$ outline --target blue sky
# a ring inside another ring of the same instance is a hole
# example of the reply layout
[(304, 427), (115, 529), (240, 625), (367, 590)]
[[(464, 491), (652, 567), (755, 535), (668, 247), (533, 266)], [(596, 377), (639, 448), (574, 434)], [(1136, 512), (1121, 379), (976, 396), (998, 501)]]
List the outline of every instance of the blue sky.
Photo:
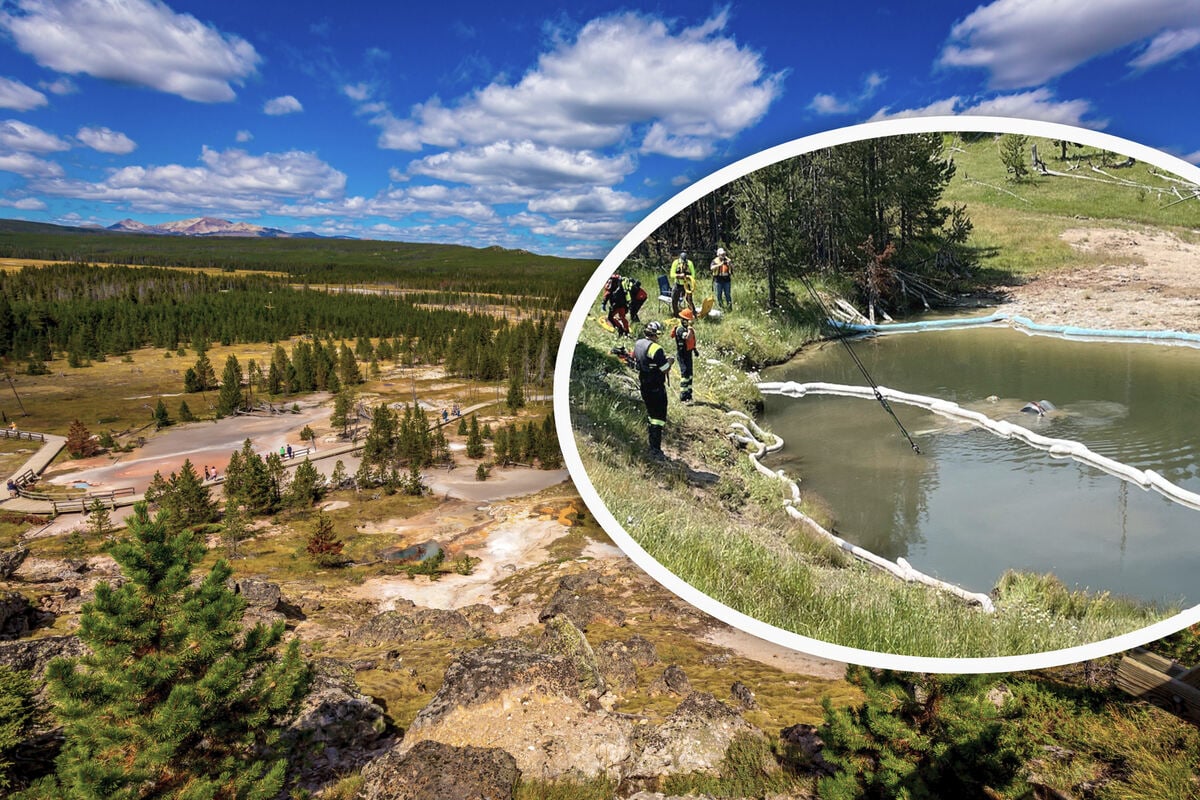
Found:
[(140, 0), (0, 0), (0, 216), (73, 225), (108, 225), (127, 217), (150, 223), (203, 215), (328, 235), (501, 246), (562, 255), (601, 257), (640, 219), (684, 185), (758, 150), (819, 131), (898, 114), (974, 113), (1042, 119), (1096, 128), (1200, 162), (1197, 86), (1200, 63), (1200, 0), (998, 0), (988, 3), (797, 3), (785, 11), (765, 2), (706, 6), (668, 2), (632, 6), (583, 0), (564, 12), (558, 2), (495, 3), (401, 4), (259, 0), (245, 3)]

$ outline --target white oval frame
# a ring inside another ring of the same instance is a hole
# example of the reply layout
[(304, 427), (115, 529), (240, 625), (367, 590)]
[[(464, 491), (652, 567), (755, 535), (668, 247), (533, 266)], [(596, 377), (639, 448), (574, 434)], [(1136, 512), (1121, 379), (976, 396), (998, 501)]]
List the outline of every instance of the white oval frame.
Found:
[(605, 258), (585, 286), (566, 323), (555, 366), (554, 405), (557, 432), (567, 468), (580, 495), (607, 534), (639, 566), (663, 586), (698, 609), (738, 629), (781, 646), (820, 657), (872, 667), (919, 672), (984, 673), (1039, 669), (1105, 656), (1145, 644), (1200, 622), (1200, 605), (1136, 631), (1085, 645), (1033, 654), (971, 658), (922, 657), (863, 650), (803, 636), (756, 619), (718, 601), (683, 581), (644, 550), (612, 515), (590, 481), (580, 458), (571, 423), (569, 388), (574, 351), (594, 301), (607, 279), (641, 242), (672, 217), (721, 186), (763, 167), (804, 153), (861, 140), (912, 133), (969, 132), (1017, 133), (1077, 142), (1135, 158), (1200, 184), (1200, 168), (1156, 149), (1100, 132), (1057, 123), (1001, 117), (963, 115), (903, 118), (866, 123), (810, 135), (756, 153), (708, 175), (672, 197), (634, 227)]

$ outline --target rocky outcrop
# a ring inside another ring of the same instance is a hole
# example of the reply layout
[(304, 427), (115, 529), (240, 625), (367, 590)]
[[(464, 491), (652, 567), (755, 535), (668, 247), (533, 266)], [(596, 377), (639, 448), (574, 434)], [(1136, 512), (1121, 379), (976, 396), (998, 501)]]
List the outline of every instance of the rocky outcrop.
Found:
[(247, 603), (247, 607), (256, 611), (273, 612), (278, 610), (282, 596), (280, 586), (271, 582), (249, 578), (236, 581), (234, 589)]
[(0, 580), (7, 580), (22, 563), (25, 559), (29, 552), (28, 548), (23, 545), (13, 549), (0, 551)]
[[(445, 639), (455, 641), (483, 638), (486, 633), (463, 612), (429, 608), (416, 608), (411, 606), (384, 612), (373, 617), (355, 631), (352, 637), (365, 644), (384, 644), (402, 641)], [(480, 617), (479, 610), (473, 609), (471, 613), (476, 619)]]
[(594, 572), (586, 572), (562, 578), (557, 590), (539, 616), (539, 621), (543, 622), (555, 616), (566, 616), (578, 629), (585, 630), (593, 623), (600, 622), (616, 626), (624, 625), (626, 616), (624, 611), (610, 603), (604, 596), (604, 588), (613, 582), (613, 577)]
[(571, 660), (579, 678), (579, 690), (583, 696), (601, 696), (607, 689), (604, 678), (598, 665), (596, 656), (584, 634), (566, 616), (555, 616), (546, 621), (542, 638), (538, 646), (539, 650), (555, 655), (565, 656)]
[(393, 750), (368, 765), (362, 772), (363, 783), (359, 796), (362, 800), (427, 800), (434, 797), (440, 800), (511, 800), (517, 782), (521, 774), (512, 755), (499, 748), (458, 747), (426, 739), (406, 751)]
[(538, 651), (516, 640), (504, 640), (462, 653), (447, 669), (441, 689), (416, 718), (406, 733), (401, 750), (407, 750), (429, 739), (460, 747), (501, 748), (512, 755), (523, 775), (529, 778), (553, 778), (570, 775), (619, 777), (633, 755), (632, 742), (633, 720), (604, 711), (596, 696), (594, 661), (589, 667), (585, 642), (568, 645), (574, 636), (565, 619), (553, 624), (544, 642), (565, 652)]
[(797, 724), (781, 730), (779, 738), (788, 760), (803, 770), (820, 774), (831, 775), (836, 771), (823, 757), (824, 742), (819, 735), (816, 727), (809, 724)]
[(351, 666), (335, 659), (323, 658), (313, 661), (314, 673), (311, 689), (294, 718), (285, 728), (284, 736), (299, 752), (294, 760), (305, 782), (343, 774), (360, 766), (378, 753), (388, 729), (384, 709), (367, 696), (359, 693)]
[(53, 615), (39, 610), (21, 592), (11, 591), (0, 591), (0, 640), (13, 640), (28, 636), (31, 631), (40, 625), (53, 620)]
[(650, 696), (668, 695), (681, 696), (688, 695), (692, 690), (688, 677), (678, 665), (671, 664), (664, 671), (647, 689)]
[[(684, 699), (670, 717), (643, 739), (638, 756), (627, 772), (626, 778), (651, 778), (665, 775), (697, 772), (716, 773), (731, 745), (742, 736), (765, 743), (765, 736), (759, 729), (742, 719), (739, 713), (708, 693), (694, 692)], [(762, 769), (769, 772), (779, 768), (775, 761), (764, 757)], [(764, 747), (764, 754), (770, 752)]]
[(84, 654), (89, 650), (78, 637), (72, 636), (50, 636), (33, 639), (21, 639), (13, 641), (0, 642), (0, 665), (4, 665), (16, 670), (29, 672), (36, 684), (41, 682), (47, 666), (52, 659), (59, 657), (75, 658)]

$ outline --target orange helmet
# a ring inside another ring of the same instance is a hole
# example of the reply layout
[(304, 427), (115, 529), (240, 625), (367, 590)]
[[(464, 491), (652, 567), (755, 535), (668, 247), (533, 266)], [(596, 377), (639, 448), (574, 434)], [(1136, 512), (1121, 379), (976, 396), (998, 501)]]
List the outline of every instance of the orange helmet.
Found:
[(683, 319), (689, 320), (693, 320), (695, 317), (694, 312), (689, 308), (683, 308), (678, 312), (678, 316)]

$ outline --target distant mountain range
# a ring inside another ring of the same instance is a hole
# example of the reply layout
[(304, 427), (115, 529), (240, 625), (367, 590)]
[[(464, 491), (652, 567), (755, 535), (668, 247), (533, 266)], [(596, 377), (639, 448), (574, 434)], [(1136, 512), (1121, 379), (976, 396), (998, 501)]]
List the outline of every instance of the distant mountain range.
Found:
[(110, 231), (129, 233), (178, 236), (211, 237), (284, 238), (326, 238), (312, 232), (293, 233), (279, 229), (209, 217), (197, 217), (177, 221), (151, 225), (131, 219), (124, 219), (106, 228)]

